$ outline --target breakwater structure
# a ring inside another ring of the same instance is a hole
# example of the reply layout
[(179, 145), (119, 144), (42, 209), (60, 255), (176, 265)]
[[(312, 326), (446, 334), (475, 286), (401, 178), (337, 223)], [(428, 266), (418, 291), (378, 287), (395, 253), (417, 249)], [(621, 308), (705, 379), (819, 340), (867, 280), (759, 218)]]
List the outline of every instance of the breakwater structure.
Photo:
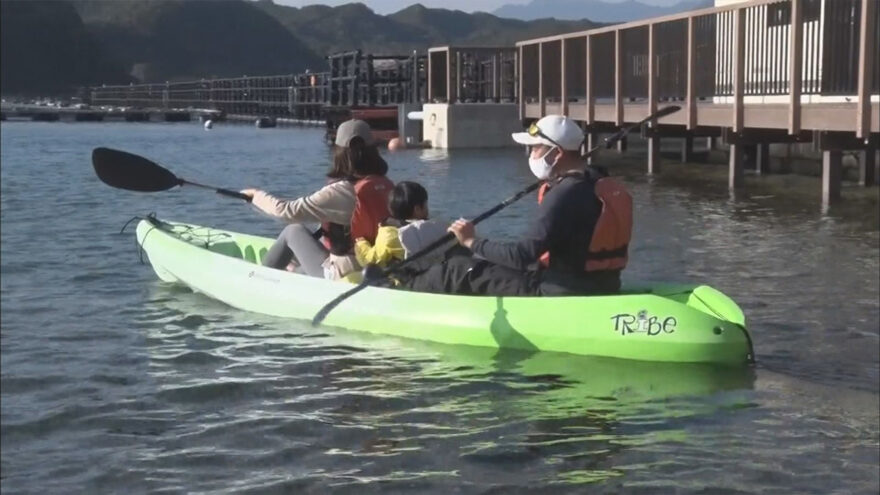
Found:
[(414, 54), (406, 56), (387, 56), (365, 55), (358, 51), (329, 54), (327, 71), (268, 76), (251, 76), (153, 84), (139, 84), (93, 87), (87, 90), (89, 104), (93, 107), (121, 107), (127, 109), (177, 109), (194, 113), (203, 119), (253, 121), (260, 127), (275, 127), (278, 123), (326, 126), (328, 140), (332, 140), (339, 122), (353, 117), (369, 120), (379, 140), (395, 138), (398, 125), (397, 104), (422, 101), (425, 72), (425, 57)]
[(519, 114), (524, 121), (532, 121), (548, 114), (565, 114), (583, 123), (589, 147), (600, 132), (612, 132), (625, 124), (641, 120), (666, 103), (682, 105), (682, 109), (642, 129), (648, 146), (647, 173), (660, 172), (660, 141), (665, 138), (676, 138), (682, 141), (682, 161), (690, 161), (695, 138), (721, 139), (729, 148), (729, 185), (732, 190), (743, 185), (745, 156), (753, 157), (758, 174), (766, 170), (772, 145), (802, 143), (822, 152), (822, 198), (826, 204), (840, 199), (842, 152), (859, 151), (860, 184), (875, 185), (880, 111), (880, 72), (877, 0), (716, 0), (716, 7), (574, 33), (517, 42), (520, 63)]
[(318, 109), (326, 125), (326, 139), (331, 143), (335, 136), (335, 130), (341, 122), (353, 118), (361, 119), (370, 123), (375, 139), (385, 141), (398, 137), (400, 133), (414, 135), (413, 125), (408, 126), (405, 117), (406, 112), (425, 99), (427, 69), (425, 56), (414, 52), (410, 55), (365, 55), (358, 50), (333, 54), (327, 57), (331, 69), (326, 74), (322, 92), (316, 95), (306, 95), (308, 104)]
[(398, 104), (420, 105), (426, 98), (427, 63), (425, 55), (371, 55), (357, 50), (328, 55), (327, 71), (265, 76), (247, 76), (158, 83), (96, 86), (82, 89), (83, 108), (68, 107), (62, 108), (29, 104), (3, 103), (2, 119), (28, 119), (40, 121), (96, 121), (111, 120), (140, 121), (233, 120), (254, 122), (259, 127), (273, 127), (279, 124), (291, 124), (327, 126), (327, 140), (332, 140), (337, 124), (349, 118), (361, 118), (370, 122), (379, 140), (387, 140), (398, 136)]
[[(437, 147), (478, 147), (511, 145), (507, 131), (517, 130), (521, 124), (516, 105), (518, 77), (515, 46), (487, 47), (448, 46), (429, 49), (428, 54), (388, 55), (365, 54), (358, 50), (335, 53), (326, 57), (328, 63), (326, 71), (272, 76), (251, 76), (159, 83), (95, 86), (80, 91), (89, 108), (62, 108), (4, 103), (3, 118), (42, 120), (97, 121), (118, 119), (128, 121), (240, 120), (254, 122), (259, 127), (273, 127), (279, 124), (317, 125), (326, 127), (326, 141), (332, 142), (338, 124), (350, 118), (359, 118), (369, 122), (378, 141), (387, 141), (398, 137), (406, 144), (430, 142)], [(424, 121), (406, 118), (412, 112), (421, 113), (425, 104), (436, 104)], [(496, 129), (491, 140), (485, 136), (486, 129)]]
[(41, 122), (89, 122), (112, 121), (141, 122), (153, 121), (180, 122), (189, 121), (200, 115), (209, 115), (217, 114), (216, 110), (206, 109), (147, 108), (119, 106), (97, 108), (86, 105), (72, 106), (51, 106), (42, 104), (18, 102), (3, 102), (0, 114), (0, 120), (29, 120)]

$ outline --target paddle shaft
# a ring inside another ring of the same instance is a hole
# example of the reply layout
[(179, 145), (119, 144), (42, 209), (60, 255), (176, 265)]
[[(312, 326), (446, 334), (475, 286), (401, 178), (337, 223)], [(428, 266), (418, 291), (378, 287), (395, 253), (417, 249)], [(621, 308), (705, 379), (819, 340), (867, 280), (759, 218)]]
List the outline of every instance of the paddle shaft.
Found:
[(253, 198), (240, 192), (222, 188), (219, 188), (190, 181), (183, 179), (178, 178), (180, 185), (189, 185), (207, 189), (214, 190), (218, 194), (234, 198), (241, 199), (250, 203)]
[[(395, 265), (392, 265), (383, 270), (383, 275), (387, 276), (407, 264), (417, 260), (454, 239), (455, 235), (449, 232), (443, 236), (416, 253)], [(527, 194), (539, 188), (544, 181), (537, 181), (508, 198), (471, 220), (471, 222), (475, 225), (490, 217), (511, 204), (517, 201)]]

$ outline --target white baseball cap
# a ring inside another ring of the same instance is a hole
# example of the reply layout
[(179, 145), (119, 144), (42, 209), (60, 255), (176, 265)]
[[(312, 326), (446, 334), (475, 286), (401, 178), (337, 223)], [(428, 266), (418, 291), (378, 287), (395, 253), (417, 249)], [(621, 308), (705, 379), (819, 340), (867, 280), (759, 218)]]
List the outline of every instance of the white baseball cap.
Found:
[(540, 144), (560, 147), (565, 150), (575, 151), (579, 150), (584, 140), (583, 130), (573, 120), (561, 115), (549, 115), (542, 118), (530, 126), (527, 132), (513, 133), (512, 137), (514, 141), (520, 144), (531, 146)]

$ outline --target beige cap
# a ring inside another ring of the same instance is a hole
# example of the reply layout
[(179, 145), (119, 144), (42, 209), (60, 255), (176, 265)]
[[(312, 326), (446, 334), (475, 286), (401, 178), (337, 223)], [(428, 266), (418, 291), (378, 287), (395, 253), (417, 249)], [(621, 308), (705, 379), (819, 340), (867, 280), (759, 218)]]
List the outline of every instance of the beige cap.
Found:
[(373, 144), (372, 132), (369, 125), (365, 121), (352, 119), (344, 122), (340, 124), (336, 131), (335, 142), (335, 146), (345, 147), (349, 147), (350, 141), (356, 137), (360, 137), (368, 145)]

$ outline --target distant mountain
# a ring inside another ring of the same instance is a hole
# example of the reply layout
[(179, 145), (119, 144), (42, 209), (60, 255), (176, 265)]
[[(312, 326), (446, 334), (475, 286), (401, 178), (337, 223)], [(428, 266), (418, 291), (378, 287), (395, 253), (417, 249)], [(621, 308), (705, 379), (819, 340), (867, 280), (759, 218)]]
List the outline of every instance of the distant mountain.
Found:
[(602, 25), (589, 19), (571, 20), (563, 20), (545, 19), (530, 21), (502, 18), (498, 16), (481, 12), (470, 14), (461, 11), (431, 8), (427, 8), (420, 4), (416, 4), (389, 16), (401, 23), (410, 25), (422, 32), (428, 33), (431, 45), (455, 44), (464, 45), (486, 45), (490, 46), (505, 45), (511, 46), (521, 40), (595, 28)]
[(284, 74), (328, 70), (326, 54), (357, 49), (374, 54), (406, 54), (441, 45), (510, 46), (520, 40), (588, 29), (601, 25), (589, 20), (566, 20), (544, 19), (529, 21), (503, 18), (490, 14), (426, 8), (419, 3), (389, 15), (379, 15), (360, 2), (333, 7), (315, 5), (299, 8), (277, 5), (270, 0), (2, 0), (2, 90), (5, 95), (27, 91), (57, 91), (77, 85), (175, 81), (206, 78)]
[(323, 68), (325, 61), (277, 20), (252, 3), (241, 0), (193, 1), (179, 0), (71, 0), (80, 13), (90, 32), (118, 59), (124, 62), (133, 75), (144, 82), (252, 75), (268, 75), (301, 72), (308, 68)]
[(76, 11), (70, 4), (54, 1), (6, 1), (0, 2), (0, 88), (3, 94), (40, 95), (72, 94), (77, 87), (88, 84), (111, 83), (127, 83), (130, 79), (126, 75), (122, 65), (111, 59), (97, 41), (90, 35)]
[(277, 5), (268, 0), (255, 3), (259, 8), (275, 18), (291, 32), (308, 44), (315, 52), (324, 55), (335, 52), (359, 49), (374, 53), (383, 52), (406, 53), (426, 42), (424, 34), (411, 26), (403, 25), (390, 18), (376, 14), (364, 4), (355, 3), (334, 7), (315, 5), (299, 8)]
[(620, 2), (607, 2), (600, 0), (534, 0), (524, 5), (505, 5), (495, 10), (492, 14), (502, 17), (525, 20), (532, 20), (546, 18), (553, 18), (563, 20), (574, 20), (587, 18), (597, 22), (618, 23), (673, 14), (713, 6), (714, 0), (683, 0), (679, 3), (668, 7), (649, 5), (633, 0), (628, 0)]
[(358, 49), (375, 54), (405, 54), (415, 50), (424, 51), (429, 47), (449, 44), (470, 45), (511, 45), (519, 40), (560, 33), (588, 29), (599, 25), (589, 20), (567, 21), (545, 20), (530, 22), (512, 19), (505, 19), (486, 13), (469, 14), (461, 11), (427, 8), (420, 4), (416, 4), (400, 11), (386, 16), (377, 14), (360, 2), (333, 7), (315, 5), (299, 8), (277, 5), (268, 0), (262, 0), (256, 3), (261, 8), (275, 17), (290, 30), (321, 54)]

